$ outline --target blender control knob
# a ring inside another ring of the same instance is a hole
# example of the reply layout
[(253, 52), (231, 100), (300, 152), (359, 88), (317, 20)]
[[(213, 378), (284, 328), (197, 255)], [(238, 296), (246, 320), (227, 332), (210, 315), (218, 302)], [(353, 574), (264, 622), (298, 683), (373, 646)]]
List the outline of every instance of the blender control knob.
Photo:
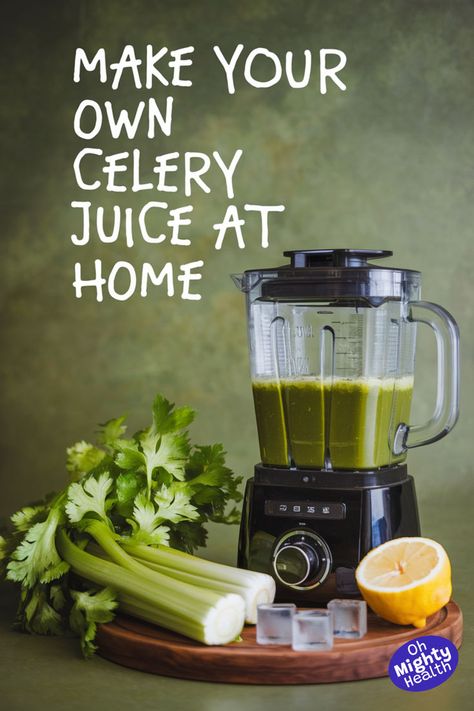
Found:
[(276, 578), (285, 586), (301, 590), (310, 589), (319, 585), (325, 580), (331, 568), (332, 560), (331, 552), (325, 540), (312, 531), (301, 529), (288, 531), (282, 535), (275, 545), (272, 562)]

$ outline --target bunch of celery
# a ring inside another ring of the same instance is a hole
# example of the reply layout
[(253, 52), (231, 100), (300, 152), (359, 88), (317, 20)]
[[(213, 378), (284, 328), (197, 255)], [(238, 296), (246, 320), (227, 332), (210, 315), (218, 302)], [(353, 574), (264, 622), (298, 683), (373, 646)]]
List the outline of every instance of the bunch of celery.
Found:
[(16, 623), (22, 630), (42, 634), (59, 634), (71, 630), (80, 636), (83, 652), (88, 657), (95, 649), (94, 641), (97, 624), (110, 621), (118, 609), (208, 644), (224, 644), (238, 637), (245, 620), (255, 623), (257, 603), (273, 601), (275, 587), (272, 577), (202, 560), (190, 554), (197, 546), (205, 544), (206, 532), (203, 524), (207, 521), (233, 523), (238, 520), (237, 509), (225, 514), (227, 502), (240, 500), (238, 489), (240, 481), (225, 465), (224, 453), (221, 445), (191, 447), (186, 429), (195, 413), (188, 407), (176, 408), (161, 396), (157, 396), (153, 404), (153, 423), (127, 440), (123, 417), (108, 422), (101, 428), (97, 446), (82, 441), (69, 449), (67, 467), (73, 480), (63, 491), (40, 504), (25, 507), (12, 516), (14, 530), (8, 537), (0, 539), (0, 554), (7, 578), (21, 584), (21, 597)]

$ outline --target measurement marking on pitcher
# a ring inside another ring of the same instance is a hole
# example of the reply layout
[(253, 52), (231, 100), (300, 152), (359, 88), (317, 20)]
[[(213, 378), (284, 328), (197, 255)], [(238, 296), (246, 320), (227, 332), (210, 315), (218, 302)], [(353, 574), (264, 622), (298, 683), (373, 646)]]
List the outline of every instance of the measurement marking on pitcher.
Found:
[(306, 356), (289, 356), (289, 363), (291, 368), (295, 374), (304, 375), (310, 374), (310, 367), (309, 358)]
[(295, 336), (298, 338), (314, 338), (313, 326), (310, 324), (308, 325), (295, 325), (294, 328)]

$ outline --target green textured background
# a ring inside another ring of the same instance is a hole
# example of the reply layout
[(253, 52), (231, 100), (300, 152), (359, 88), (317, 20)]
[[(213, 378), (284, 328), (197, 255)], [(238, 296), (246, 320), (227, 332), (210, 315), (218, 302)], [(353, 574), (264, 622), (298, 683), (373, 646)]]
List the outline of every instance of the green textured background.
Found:
[[(446, 440), (409, 454), (410, 467), (416, 478), (424, 533), (444, 542), (453, 560), (456, 597), (467, 602), (472, 485), (473, 253), (474, 94), (472, 86), (474, 5), (469, 0), (376, 2), (264, 1), (217, 2), (88, 1), (80, 2), (19, 2), (2, 8), (1, 195), (2, 216), (0, 297), (2, 330), (0, 373), (2, 388), (0, 444), (2, 487), (0, 513), (6, 516), (26, 501), (64, 484), (64, 447), (78, 439), (90, 439), (98, 422), (128, 411), (132, 429), (146, 424), (151, 400), (158, 390), (180, 404), (192, 404), (199, 412), (192, 436), (199, 442), (223, 441), (233, 468), (249, 476), (258, 453), (249, 382), (243, 297), (232, 286), (229, 274), (246, 268), (279, 264), (283, 249), (337, 247), (385, 248), (396, 252), (389, 264), (423, 271), (423, 298), (441, 303), (454, 314), (461, 327), (463, 361), (462, 412), (459, 424)], [(141, 98), (167, 96), (164, 87), (138, 93), (127, 79), (115, 93), (91, 76), (76, 86), (72, 83), (73, 52), (78, 45), (92, 53), (105, 46), (109, 63), (117, 60), (125, 43), (133, 44), (140, 55), (147, 43), (172, 48), (194, 45), (193, 88), (176, 88), (172, 137), (148, 141), (142, 133), (135, 141), (109, 139), (105, 130), (89, 144), (111, 153), (138, 147), (148, 159), (148, 179), (155, 153), (218, 150), (228, 159), (238, 147), (245, 150), (235, 175), (236, 203), (286, 204), (286, 212), (271, 217), (270, 248), (260, 249), (258, 220), (249, 216), (244, 233), (248, 247), (241, 251), (229, 238), (220, 252), (215, 252), (212, 224), (218, 221), (228, 201), (218, 173), (211, 174), (212, 194), (196, 192), (190, 200), (181, 192), (164, 196), (172, 206), (194, 204), (191, 248), (139, 244), (129, 251), (122, 240), (114, 246), (73, 247), (69, 235), (79, 227), (70, 200), (89, 199), (100, 205), (140, 206), (155, 194), (82, 193), (74, 184), (71, 162), (86, 142), (75, 139), (71, 121), (81, 99), (112, 100), (115, 107), (132, 109)], [(152, 289), (148, 298), (98, 304), (87, 289), (78, 301), (72, 290), (74, 261), (89, 265), (99, 256), (108, 268), (117, 260), (181, 263), (203, 258), (205, 263), (201, 302), (187, 302)], [(218, 43), (228, 56), (240, 41), (248, 51), (260, 45), (280, 54), (312, 48), (316, 59), (309, 87), (290, 91), (284, 80), (274, 88), (259, 91), (245, 84), (239, 71), (235, 96), (227, 94), (224, 73), (211, 48)], [(420, 334), (414, 418), (424, 420), (433, 406), (436, 362), (434, 342), (430, 334)], [(341, 75), (348, 87), (345, 94), (330, 86), (327, 96), (320, 96), (317, 56), (321, 46), (344, 49), (349, 60)], [(237, 530), (211, 531), (209, 554), (233, 562)], [(460, 708), (467, 697), (467, 675), (435, 692), (446, 708)], [(243, 691), (247, 708), (253, 699), (294, 703), (296, 690)], [(348, 698), (347, 686), (326, 688), (323, 698), (327, 708)], [(221, 707), (224, 690), (198, 684), (208, 691), (207, 708)], [(31, 653), (33, 641), (16, 636), (11, 643), (21, 657)], [(36, 640), (34, 648), (60, 656), (60, 642)], [(363, 685), (372, 694), (387, 693), (388, 681)], [(184, 691), (164, 680), (179, 701)], [(13, 691), (10, 708), (24, 708)]]

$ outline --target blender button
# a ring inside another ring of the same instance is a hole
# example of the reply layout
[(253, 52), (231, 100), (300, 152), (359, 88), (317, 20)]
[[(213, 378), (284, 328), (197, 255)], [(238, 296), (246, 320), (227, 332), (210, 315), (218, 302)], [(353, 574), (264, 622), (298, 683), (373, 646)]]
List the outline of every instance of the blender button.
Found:
[(302, 478), (302, 482), (305, 483), (309, 483), (310, 481), (310, 477), (308, 475), (304, 475)]

